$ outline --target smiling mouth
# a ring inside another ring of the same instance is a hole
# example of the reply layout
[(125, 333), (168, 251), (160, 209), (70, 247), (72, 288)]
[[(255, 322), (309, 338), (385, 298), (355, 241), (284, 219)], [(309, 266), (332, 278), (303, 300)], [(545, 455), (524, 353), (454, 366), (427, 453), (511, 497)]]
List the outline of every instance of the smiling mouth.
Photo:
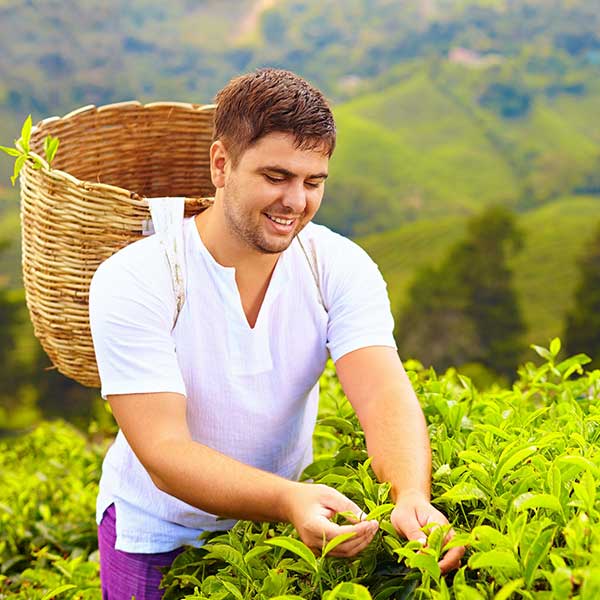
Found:
[(273, 222), (283, 226), (289, 226), (294, 223), (295, 219), (291, 219), (287, 218), (277, 217), (264, 213), (267, 218), (269, 219)]

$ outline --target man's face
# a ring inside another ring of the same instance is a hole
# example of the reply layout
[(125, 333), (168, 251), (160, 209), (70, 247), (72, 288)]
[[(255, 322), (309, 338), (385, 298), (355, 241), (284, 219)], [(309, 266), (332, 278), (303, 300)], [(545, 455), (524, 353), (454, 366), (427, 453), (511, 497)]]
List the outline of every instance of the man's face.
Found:
[(293, 135), (284, 133), (272, 133), (265, 136), (243, 153), (235, 167), (229, 163), (225, 168), (223, 191), (223, 202), (224, 214), (231, 231), (240, 239), (259, 252), (271, 254), (280, 253), (288, 247), (294, 238), (314, 216), (320, 205), (324, 190), (324, 182), (328, 172), (328, 156), (320, 150), (301, 150), (295, 147)]

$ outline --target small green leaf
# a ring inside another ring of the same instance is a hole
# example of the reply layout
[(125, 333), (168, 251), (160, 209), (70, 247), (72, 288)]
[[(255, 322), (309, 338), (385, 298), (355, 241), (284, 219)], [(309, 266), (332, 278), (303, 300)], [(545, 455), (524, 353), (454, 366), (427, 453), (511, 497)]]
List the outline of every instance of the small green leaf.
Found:
[(52, 138), (52, 136), (47, 136), (45, 143), (45, 153), (48, 164), (52, 162), (55, 156), (59, 146), (59, 138)]
[(239, 588), (232, 583), (222, 579), (218, 578), (222, 585), (238, 600), (244, 600), (244, 597)]
[(490, 546), (494, 546), (510, 548), (511, 542), (509, 538), (493, 527), (486, 525), (481, 525), (473, 528), (470, 535), (472, 542), (477, 544), (481, 543)]
[(469, 500), (482, 499), (482, 500), (486, 498), (486, 494), (481, 489), (476, 486), (465, 482), (463, 482), (458, 484), (438, 497), (436, 501), (456, 503)]
[(563, 510), (559, 499), (549, 494), (535, 494), (528, 492), (522, 494), (514, 500), (514, 506), (517, 511), (523, 511), (529, 509), (540, 508), (544, 508), (555, 512), (562, 513)]
[(348, 532), (339, 535), (330, 540), (325, 546), (322, 552), (322, 557), (324, 557), (338, 546), (347, 540), (352, 538), (356, 536), (356, 532)]
[(510, 575), (517, 574), (520, 569), (519, 565), (512, 551), (503, 549), (494, 549), (489, 551), (476, 553), (469, 558), (468, 565), (470, 569), (492, 568), (496, 568)]
[(25, 121), (22, 127), (21, 133), (21, 137), (19, 141), (21, 145), (26, 152), (29, 152), (30, 147), (29, 143), (31, 134), (32, 126), (32, 118), (30, 114)]
[(537, 446), (529, 446), (515, 451), (504, 458), (503, 463), (499, 464), (494, 480), (498, 482), (512, 470), (517, 465), (522, 463), (537, 451)]
[(20, 155), (15, 161), (13, 175), (11, 178), (12, 185), (14, 186), (17, 178), (27, 158), (25, 155)]
[(22, 155), (20, 151), (15, 148), (0, 146), (0, 150), (11, 156), (16, 157), (18, 157)]
[(324, 593), (323, 600), (372, 600), (372, 597), (367, 588), (358, 584), (350, 582), (339, 583), (332, 591)]
[(533, 542), (528, 544), (523, 557), (523, 561), (525, 565), (524, 574), (526, 584), (529, 588), (535, 579), (536, 571), (543, 559), (547, 557), (552, 544), (555, 531), (554, 528), (544, 530), (540, 531)]
[(330, 427), (334, 428), (343, 434), (351, 434), (356, 432), (356, 428), (354, 426), (349, 420), (338, 417), (331, 416), (318, 421), (318, 425)]
[(436, 582), (440, 579), (441, 571), (436, 557), (430, 554), (421, 553), (417, 553), (407, 559), (407, 564), (412, 568), (417, 568), (429, 574)]
[(502, 587), (498, 593), (494, 596), (494, 600), (509, 600), (513, 593), (522, 589), (524, 582), (524, 578), (520, 578), (509, 582)]
[(316, 557), (312, 552), (305, 544), (298, 540), (291, 538), (281, 536), (265, 540), (266, 544), (283, 548), (295, 554), (301, 558), (316, 572), (318, 570)]
[(378, 506), (368, 513), (365, 520), (377, 520), (381, 517), (390, 513), (391, 513), (395, 506), (395, 505), (390, 503), (386, 503)]
[(68, 590), (76, 588), (76, 586), (72, 584), (64, 584), (48, 592), (47, 594), (43, 596), (42, 600), (50, 600), (60, 594)]
[(550, 351), (553, 356), (556, 357), (560, 351), (561, 347), (561, 342), (559, 338), (553, 338), (550, 344)]
[(545, 359), (549, 361), (551, 361), (553, 357), (552, 356), (551, 352), (547, 349), (537, 345), (533, 344), (530, 347), (540, 356)]

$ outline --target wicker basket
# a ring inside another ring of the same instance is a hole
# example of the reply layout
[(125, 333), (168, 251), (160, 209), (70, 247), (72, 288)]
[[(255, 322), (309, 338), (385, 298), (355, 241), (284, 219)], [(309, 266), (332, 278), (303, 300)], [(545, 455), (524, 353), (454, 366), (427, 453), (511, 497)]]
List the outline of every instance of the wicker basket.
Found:
[(60, 118), (54, 117), (42, 121), (32, 129), (31, 150), (42, 157), (44, 139), (49, 134), (59, 138), (60, 145), (51, 168), (33, 169), (33, 161), (27, 161), (20, 175), (21, 194), (22, 266), (27, 305), (36, 335), (52, 362), (60, 372), (86, 386), (97, 388), (100, 384), (89, 326), (88, 309), (88, 292), (91, 279), (99, 264), (121, 248), (142, 237), (143, 224), (150, 216), (146, 197), (186, 196), (186, 216), (198, 213), (211, 203), (214, 192), (209, 171), (209, 149), (212, 137), (214, 105), (127, 102), (99, 107), (87, 106)]

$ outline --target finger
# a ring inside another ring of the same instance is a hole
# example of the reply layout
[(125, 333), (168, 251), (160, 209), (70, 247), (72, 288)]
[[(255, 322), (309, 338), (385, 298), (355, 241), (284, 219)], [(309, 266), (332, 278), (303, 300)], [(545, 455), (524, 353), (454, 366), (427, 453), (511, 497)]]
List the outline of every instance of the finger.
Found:
[(446, 573), (452, 570), (459, 568), (461, 563), (461, 559), (465, 552), (465, 547), (461, 546), (462, 547), (456, 547), (448, 550), (442, 559), (438, 564), (442, 573)]
[(414, 510), (401, 510), (392, 512), (392, 521), (395, 528), (409, 540), (417, 540), (424, 544), (426, 543), (427, 539), (426, 535), (421, 529), (421, 525)]
[(378, 527), (372, 527), (370, 531), (365, 535), (358, 538), (352, 538), (337, 547), (329, 553), (329, 555), (339, 557), (351, 557), (357, 555), (371, 543), (377, 531)]
[(361, 521), (366, 515), (358, 505), (338, 491), (332, 488), (328, 488), (332, 492), (328, 498), (328, 508), (332, 509), (336, 513), (351, 513), (356, 516), (357, 522)]
[(345, 533), (355, 533), (353, 537), (339, 545), (336, 549), (343, 547), (344, 544), (355, 543), (362, 540), (378, 527), (378, 523), (371, 521), (365, 521), (352, 525), (337, 525), (324, 518), (319, 520), (319, 526), (313, 530), (309, 543), (305, 543), (320, 552), (326, 543), (338, 536)]

